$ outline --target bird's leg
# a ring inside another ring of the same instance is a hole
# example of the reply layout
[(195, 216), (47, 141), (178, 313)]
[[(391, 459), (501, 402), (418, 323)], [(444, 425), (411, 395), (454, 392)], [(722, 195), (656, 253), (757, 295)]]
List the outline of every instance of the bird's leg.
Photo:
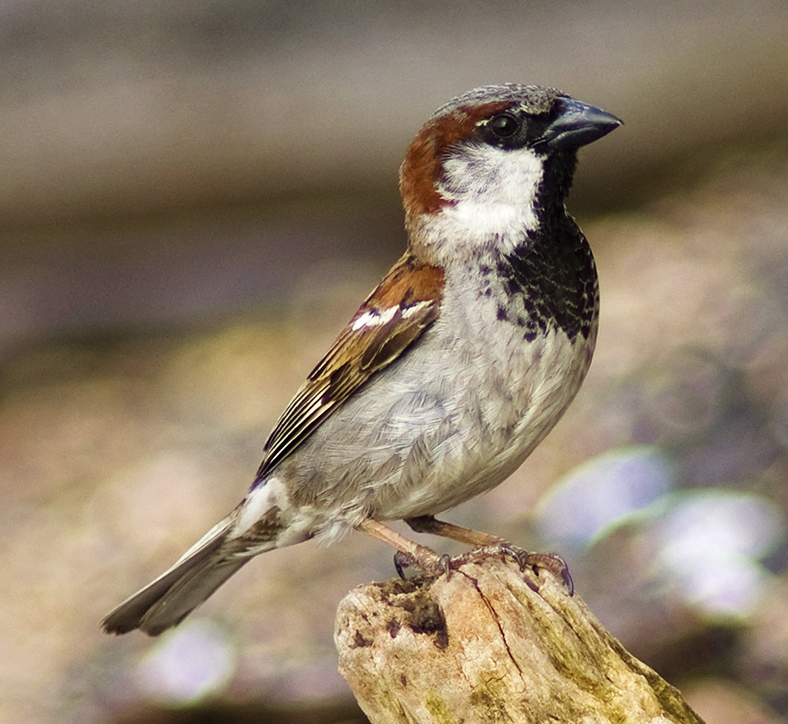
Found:
[(415, 532), (432, 534), (452, 539), (458, 542), (477, 547), (483, 547), (508, 544), (503, 538), (483, 532), (441, 521), (430, 515), (411, 518), (406, 518), (405, 521)]
[(440, 555), (428, 547), (418, 544), (385, 525), (371, 518), (365, 520), (356, 527), (362, 531), (394, 547), (398, 551), (394, 558), (395, 566), (400, 577), (404, 578), (404, 568), (414, 565), (425, 571), (448, 572), (449, 557)]
[(451, 559), (448, 568), (455, 568), (464, 563), (484, 555), (508, 555), (516, 561), (522, 571), (527, 567), (534, 569), (546, 569), (561, 579), (565, 584), (570, 596), (574, 591), (574, 585), (565, 560), (556, 553), (536, 553), (527, 551), (497, 536), (442, 521), (430, 515), (404, 519), (415, 532), (432, 534), (448, 538), (472, 546), (476, 549)]

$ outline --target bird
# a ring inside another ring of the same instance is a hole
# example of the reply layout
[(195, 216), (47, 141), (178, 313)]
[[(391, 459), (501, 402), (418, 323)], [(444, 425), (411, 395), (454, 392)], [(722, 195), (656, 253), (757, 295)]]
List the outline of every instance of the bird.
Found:
[(122, 634), (138, 628), (153, 637), (178, 624), (255, 555), (311, 539), (330, 544), (355, 529), (396, 547), (398, 560), (432, 568), (445, 566), (445, 559), (385, 524), (402, 519), (415, 531), (445, 536), (477, 548), (506, 543), (502, 538), (437, 519), (435, 515), (494, 488), (514, 472), (555, 425), (577, 393), (590, 365), (597, 335), (599, 292), (594, 257), (585, 236), (564, 207), (576, 167), (578, 149), (599, 139), (623, 123), (618, 117), (549, 87), (510, 83), (480, 87), (452, 98), (431, 116), (408, 146), (399, 174), (407, 250), (368, 296), (292, 398), (264, 444), (262, 462), (245, 498), (162, 575), (114, 609), (101, 622), (106, 633)]

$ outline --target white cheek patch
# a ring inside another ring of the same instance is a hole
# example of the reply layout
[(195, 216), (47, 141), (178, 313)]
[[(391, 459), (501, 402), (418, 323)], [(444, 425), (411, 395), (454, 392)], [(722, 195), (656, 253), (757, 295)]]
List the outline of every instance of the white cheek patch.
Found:
[(508, 251), (507, 245), (521, 244), (524, 233), (538, 227), (535, 205), (536, 194), (543, 177), (543, 161), (530, 149), (506, 150), (485, 146), (466, 146), (457, 150), (444, 161), (440, 194), (453, 202), (443, 207), (432, 221), (442, 246), (450, 242), (453, 247), (474, 247), (488, 243), (494, 237), (502, 251)]
[(444, 160), (440, 192), (445, 198), (461, 203), (471, 201), (519, 206), (532, 204), (543, 173), (543, 160), (531, 149), (504, 150), (488, 146), (470, 145), (461, 147)]

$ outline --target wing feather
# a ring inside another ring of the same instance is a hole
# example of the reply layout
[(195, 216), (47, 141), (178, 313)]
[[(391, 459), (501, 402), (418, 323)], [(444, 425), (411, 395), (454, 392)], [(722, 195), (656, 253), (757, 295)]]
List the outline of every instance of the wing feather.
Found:
[(294, 452), (324, 420), (372, 377), (402, 357), (438, 317), (445, 276), (440, 268), (419, 262), (407, 252), (365, 301), (326, 354), (310, 373), (283, 413), (265, 444), (265, 457), (258, 471), (257, 481), (267, 476), (277, 464)]

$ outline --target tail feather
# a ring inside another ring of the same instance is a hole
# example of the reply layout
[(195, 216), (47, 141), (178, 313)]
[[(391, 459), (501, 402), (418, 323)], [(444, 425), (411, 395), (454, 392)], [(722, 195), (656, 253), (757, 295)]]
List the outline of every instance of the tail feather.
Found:
[(219, 523), (169, 569), (147, 586), (122, 603), (103, 619), (102, 626), (107, 633), (122, 634), (138, 628), (151, 636), (155, 636), (176, 625), (215, 591), (250, 559), (222, 549), (233, 524), (232, 515)]

